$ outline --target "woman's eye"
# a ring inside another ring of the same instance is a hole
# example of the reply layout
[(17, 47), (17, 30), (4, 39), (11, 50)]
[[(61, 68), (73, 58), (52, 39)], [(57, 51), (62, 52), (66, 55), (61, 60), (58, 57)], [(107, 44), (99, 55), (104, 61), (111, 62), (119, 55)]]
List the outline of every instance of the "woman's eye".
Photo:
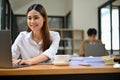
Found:
[(31, 20), (30, 16), (28, 19)]
[(34, 19), (39, 19), (39, 17), (35, 17)]
[(31, 17), (26, 18), (29, 20), (33, 19), (36, 20), (34, 19), (39, 19), (39, 17), (32, 17), (34, 18)]

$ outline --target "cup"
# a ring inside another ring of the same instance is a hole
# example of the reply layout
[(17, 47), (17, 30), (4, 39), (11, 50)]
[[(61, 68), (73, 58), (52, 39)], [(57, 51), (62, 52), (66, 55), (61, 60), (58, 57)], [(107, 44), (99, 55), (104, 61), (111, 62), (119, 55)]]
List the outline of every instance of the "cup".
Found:
[(68, 55), (55, 55), (54, 58), (54, 62), (69, 62), (70, 56)]

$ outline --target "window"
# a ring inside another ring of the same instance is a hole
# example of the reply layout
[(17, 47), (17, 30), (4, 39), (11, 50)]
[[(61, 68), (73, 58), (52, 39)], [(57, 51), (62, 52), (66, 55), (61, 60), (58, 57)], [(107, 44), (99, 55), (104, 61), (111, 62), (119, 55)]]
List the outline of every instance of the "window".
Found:
[(104, 4), (98, 8), (99, 14), (99, 40), (100, 38), (105, 45), (106, 49), (111, 51), (112, 54), (114, 50), (115, 51), (119, 52), (120, 48), (120, 24), (119, 26), (120, 22), (119, 24), (120, 17), (119, 19), (120, 11), (119, 12), (120, 8), (119, 6), (113, 6), (112, 4), (115, 0), (111, 1), (109, 1)]
[(62, 16), (48, 16), (48, 19), (50, 28), (64, 28), (64, 17)]
[[(106, 44), (106, 49), (109, 50), (111, 49), (111, 32), (110, 17), (110, 11), (108, 7), (104, 8), (102, 8), (101, 11), (101, 36), (102, 42)], [(119, 14), (118, 9), (112, 9), (112, 44), (113, 50), (119, 50)]]
[[(48, 16), (48, 20), (50, 28), (64, 28), (64, 17), (60, 16)], [(24, 31), (27, 29), (27, 24), (26, 15), (16, 15), (17, 23), (18, 28), (19, 32)]]
[(113, 50), (119, 50), (119, 9), (118, 8), (116, 9), (112, 9), (112, 37), (113, 41), (112, 39)]
[(103, 43), (104, 43), (107, 50), (110, 50), (111, 48), (111, 31), (110, 18), (110, 6), (108, 6), (101, 9), (101, 39)]

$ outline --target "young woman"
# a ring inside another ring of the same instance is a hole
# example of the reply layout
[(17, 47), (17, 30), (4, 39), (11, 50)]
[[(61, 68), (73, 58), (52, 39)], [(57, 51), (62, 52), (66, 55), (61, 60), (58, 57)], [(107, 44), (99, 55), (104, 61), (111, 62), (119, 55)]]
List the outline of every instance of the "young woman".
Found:
[[(57, 52), (59, 45), (60, 37), (58, 32), (49, 31), (48, 26), (48, 19), (47, 14), (45, 9), (42, 5), (38, 4), (33, 4), (33, 5), (29, 7), (26, 14), (27, 14), (27, 21), (28, 27), (27, 31), (24, 31), (19, 34), (14, 43), (12, 46), (12, 50), (13, 64), (25, 64), (29, 65), (36, 64), (38, 63), (47, 61), (53, 58), (53, 57)], [(21, 54), (21, 59), (19, 59), (19, 57)]]

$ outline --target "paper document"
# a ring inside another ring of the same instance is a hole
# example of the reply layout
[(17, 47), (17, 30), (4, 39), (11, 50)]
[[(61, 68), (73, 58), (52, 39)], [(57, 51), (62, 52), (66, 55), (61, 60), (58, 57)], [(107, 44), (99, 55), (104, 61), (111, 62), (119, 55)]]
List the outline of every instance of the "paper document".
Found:
[(77, 65), (90, 66), (101, 66), (105, 65), (104, 60), (102, 58), (98, 57), (74, 57), (70, 59), (71, 61), (71, 65)]

